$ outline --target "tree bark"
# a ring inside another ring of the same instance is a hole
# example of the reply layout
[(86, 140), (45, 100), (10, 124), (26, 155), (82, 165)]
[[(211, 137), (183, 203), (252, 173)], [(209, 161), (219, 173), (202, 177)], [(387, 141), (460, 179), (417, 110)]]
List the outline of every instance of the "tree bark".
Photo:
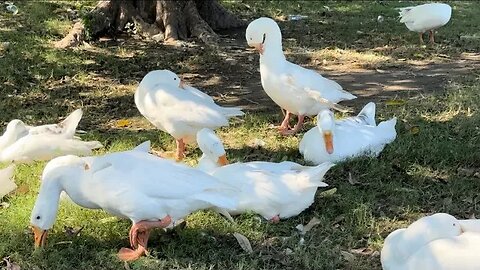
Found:
[(218, 36), (214, 31), (245, 26), (245, 22), (228, 11), (215, 0), (101, 0), (87, 16), (75, 24), (71, 31), (61, 40), (54, 45), (59, 48), (63, 48), (75, 46), (86, 40), (94, 39), (102, 35), (108, 34), (113, 35), (124, 30), (128, 22), (134, 23), (138, 34), (148, 38), (160, 36), (163, 41), (170, 42), (191, 37), (199, 39), (208, 44), (216, 44)]

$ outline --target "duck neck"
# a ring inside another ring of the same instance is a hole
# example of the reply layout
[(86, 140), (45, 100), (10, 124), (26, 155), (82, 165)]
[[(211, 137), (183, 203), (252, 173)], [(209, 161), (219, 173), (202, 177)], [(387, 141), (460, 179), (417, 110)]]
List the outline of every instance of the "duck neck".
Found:
[(260, 64), (273, 65), (277, 65), (281, 62), (286, 60), (283, 52), (282, 45), (282, 37), (280, 31), (276, 32), (265, 34), (265, 40), (263, 44), (263, 48), (264, 52), (260, 56)]
[(59, 205), (60, 194), (62, 190), (62, 186), (58, 179), (50, 179), (52, 180), (42, 181), (40, 189), (34, 208), (40, 207), (45, 210), (43, 213), (45, 221), (42, 229), (47, 230), (52, 228), (56, 218)]
[(201, 170), (201, 171), (209, 173), (213, 171), (217, 168), (219, 167), (217, 163), (206, 155), (204, 154), (203, 153), (201, 157), (199, 160), (197, 167), (197, 169)]
[(4, 134), (1, 136), (0, 137), (0, 151), (4, 150), (5, 149), (9, 146), (13, 144), (17, 139), (17, 136), (12, 132), (8, 130), (6, 130)]

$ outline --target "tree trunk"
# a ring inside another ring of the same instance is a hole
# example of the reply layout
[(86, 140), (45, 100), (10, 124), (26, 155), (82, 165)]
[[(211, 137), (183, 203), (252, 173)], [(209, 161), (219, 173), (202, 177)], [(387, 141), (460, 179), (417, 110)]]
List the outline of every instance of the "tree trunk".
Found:
[(245, 22), (236, 17), (222, 6), (215, 0), (100, 0), (96, 6), (83, 20), (76, 23), (69, 34), (55, 44), (56, 47), (62, 48), (75, 46), (87, 39), (93, 39), (105, 34), (115, 34), (124, 29), (128, 22), (134, 23), (137, 33), (144, 37), (153, 37), (162, 39), (166, 42), (170, 42), (191, 37), (198, 38), (208, 44), (215, 44), (217, 39), (216, 30), (245, 26)]

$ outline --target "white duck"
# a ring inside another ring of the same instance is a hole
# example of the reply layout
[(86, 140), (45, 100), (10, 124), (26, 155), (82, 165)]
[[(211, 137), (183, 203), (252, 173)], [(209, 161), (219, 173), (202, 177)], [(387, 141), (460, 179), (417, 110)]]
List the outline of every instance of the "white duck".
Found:
[(66, 138), (73, 138), (75, 134), (76, 129), (81, 118), (83, 113), (81, 109), (78, 109), (73, 112), (61, 122), (57, 124), (50, 124), (38, 126), (32, 126), (26, 125), (23, 121), (16, 119), (10, 121), (7, 125), (6, 129), (4, 133), (0, 138), (0, 151), (5, 149), (21, 138), (30, 135), (38, 135), (42, 134), (53, 135), (61, 135)]
[(85, 142), (74, 136), (77, 125), (82, 115), (82, 110), (76, 110), (61, 123), (34, 127), (25, 125), (21, 120), (14, 120), (9, 123), (5, 132), (0, 141), (5, 148), (0, 148), (0, 162), (28, 163), (34, 161), (42, 161), (49, 160), (55, 157), (71, 154), (80, 155), (91, 155), (92, 149), (101, 148), (102, 144), (97, 141), (89, 141)]
[(429, 38), (431, 43), (434, 43), (434, 30), (448, 23), (451, 17), (452, 9), (448, 4), (440, 3), (430, 3), (411, 7), (399, 8), (400, 22), (405, 24), (407, 28), (411, 31), (419, 33), (420, 41), (423, 44), (423, 34), (429, 30)]
[[(287, 111), (284, 119), (280, 127), (280, 132), (285, 135), (297, 133), (303, 127), (304, 116), (310, 116), (317, 115), (322, 109), (329, 108), (340, 108), (335, 103), (345, 100), (350, 100), (357, 97), (343, 90), (339, 84), (332, 80), (323, 77), (315, 71), (303, 68), (286, 60), (282, 48), (282, 37), (280, 29), (276, 22), (269, 18), (262, 17), (251, 22), (246, 29), (246, 37), (248, 45), (256, 48), (260, 54), (260, 67), (261, 81), (263, 88), (267, 94), (274, 102)], [(293, 129), (289, 130), (289, 119), (292, 114), (298, 115), (298, 121)]]
[(396, 117), (375, 125), (375, 103), (368, 103), (356, 117), (352, 117), (341, 120), (335, 120), (334, 115), (330, 110), (322, 110), (317, 117), (317, 126), (306, 132), (299, 145), (299, 150), (306, 160), (315, 164), (319, 164), (327, 161), (336, 162), (344, 160), (348, 158), (364, 155), (377, 156), (383, 149), (385, 145), (393, 141), (396, 137), (396, 132), (395, 128), (396, 122)]
[(274, 222), (297, 215), (310, 206), (314, 201), (315, 194), (318, 187), (325, 187), (329, 185), (321, 181), (325, 174), (334, 164), (327, 162), (315, 167), (308, 167), (287, 161), (279, 163), (267, 162), (254, 162), (227, 164), (224, 147), (221, 141), (212, 130), (203, 129), (197, 133), (197, 141), (203, 153), (198, 165), (198, 169), (206, 171), (221, 181), (233, 185), (239, 189), (239, 203), (237, 209), (228, 212), (233, 215), (245, 212), (252, 211), (261, 215), (266, 219)]
[(15, 169), (15, 165), (11, 165), (8, 167), (0, 170), (0, 199), (1, 199), (6, 195), (13, 191), (18, 187), (12, 179)]
[(176, 155), (177, 160), (184, 159), (185, 143), (195, 142), (195, 136), (198, 131), (203, 128), (208, 128), (215, 129), (223, 126), (227, 126), (229, 118), (243, 115), (241, 109), (236, 107), (226, 108), (215, 104), (212, 98), (195, 88), (185, 85), (175, 73), (167, 70), (156, 70), (150, 72), (143, 78), (138, 87), (135, 94), (135, 103), (140, 113), (150, 121), (155, 126), (161, 130), (170, 134), (176, 139), (177, 148)]
[(449, 214), (441, 213), (437, 213), (417, 220), (405, 229), (399, 229), (391, 233), (385, 240), (381, 255), (381, 262), (384, 270), (415, 270), (419, 269), (426, 270), (473, 270), (480, 269), (480, 260), (477, 258), (480, 253), (480, 220), (458, 220)]
[(214, 207), (225, 208), (235, 208), (237, 204), (236, 190), (231, 186), (201, 171), (170, 160), (159, 158), (148, 153), (149, 148), (149, 142), (141, 145), (130, 151), (111, 153), (103, 156), (91, 157), (64, 156), (54, 159), (47, 164), (43, 172), (40, 190), (31, 215), (31, 222), (35, 237), (35, 247), (44, 246), (48, 230), (52, 228), (57, 214), (60, 194), (64, 190), (73, 202), (83, 207), (93, 209), (102, 209), (113, 215), (130, 219), (133, 224), (129, 234), (132, 249), (122, 248), (119, 253), (120, 260), (135, 260), (145, 253), (150, 230), (154, 228), (163, 228), (195, 211)]

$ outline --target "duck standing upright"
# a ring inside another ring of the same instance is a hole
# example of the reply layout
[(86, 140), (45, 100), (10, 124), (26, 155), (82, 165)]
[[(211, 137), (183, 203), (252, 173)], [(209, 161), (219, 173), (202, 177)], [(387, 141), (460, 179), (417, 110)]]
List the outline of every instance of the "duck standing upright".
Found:
[(325, 174), (334, 164), (327, 162), (314, 167), (303, 166), (294, 162), (286, 161), (278, 163), (257, 161), (252, 162), (228, 164), (223, 144), (213, 131), (208, 129), (203, 129), (197, 133), (197, 139), (199, 146), (203, 153), (197, 168), (207, 172), (221, 181), (235, 186), (238, 190), (239, 201), (237, 208), (229, 211), (230, 214), (239, 214), (245, 212), (252, 211), (275, 223), (283, 219), (298, 215), (313, 203), (317, 188), (329, 186), (322, 181)]
[(299, 150), (306, 160), (315, 164), (319, 164), (326, 161), (335, 162), (341, 161), (348, 158), (364, 155), (377, 156), (383, 149), (385, 145), (393, 141), (396, 137), (396, 132), (395, 128), (396, 122), (396, 117), (376, 125), (375, 122), (375, 103), (368, 103), (357, 116), (339, 120), (335, 120), (333, 112), (326, 110), (321, 111), (317, 117), (317, 126), (305, 133), (299, 145)]
[(478, 255), (480, 252), (480, 220), (458, 220), (454, 217), (448, 214), (442, 213), (438, 213), (433, 215), (421, 218), (410, 225), (406, 228), (397, 230), (388, 235), (384, 243), (381, 253), (381, 262), (384, 270), (415, 270), (419, 269), (426, 270), (473, 270), (480, 269), (480, 261)]
[(428, 31), (429, 33), (429, 39), (430, 43), (434, 43), (434, 30), (448, 23), (451, 17), (452, 9), (448, 4), (440, 3), (431, 3), (415, 6), (409, 7), (399, 8), (400, 22), (405, 24), (407, 28), (411, 31), (419, 33), (420, 42), (423, 43), (423, 34)]
[[(294, 134), (302, 128), (305, 116), (312, 116), (318, 114), (322, 109), (329, 108), (340, 108), (335, 103), (345, 100), (350, 100), (357, 97), (343, 90), (339, 84), (332, 80), (323, 77), (315, 71), (307, 69), (287, 61), (282, 50), (282, 37), (280, 29), (276, 22), (269, 18), (262, 17), (251, 22), (246, 29), (246, 38), (248, 45), (254, 47), (260, 54), (260, 67), (261, 81), (263, 88), (267, 94), (277, 105), (286, 110), (286, 115), (279, 129), (282, 134), (287, 135)], [(298, 120), (293, 129), (289, 129), (289, 120), (292, 114), (298, 115)]]
[(103, 156), (89, 157), (65, 156), (54, 159), (47, 164), (43, 172), (40, 190), (31, 215), (31, 223), (35, 238), (35, 247), (45, 246), (47, 231), (52, 228), (56, 217), (61, 191), (65, 192), (73, 202), (83, 207), (93, 209), (102, 209), (113, 215), (129, 219), (133, 222), (129, 236), (132, 249), (122, 248), (119, 253), (119, 258), (123, 260), (134, 260), (145, 254), (150, 231), (154, 228), (163, 228), (193, 212), (198, 210), (217, 207), (229, 209), (237, 207), (236, 189), (199, 170), (165, 159), (159, 158), (148, 153), (149, 148), (149, 141), (129, 151), (107, 154)]
[(148, 73), (141, 81), (135, 93), (135, 103), (140, 113), (150, 121), (155, 126), (161, 130), (168, 133), (174, 137), (177, 145), (176, 156), (177, 161), (183, 159), (185, 148), (185, 143), (191, 142), (195, 142), (196, 133), (203, 128), (215, 129), (223, 126), (227, 126), (229, 118), (236, 116), (242, 116), (243, 113), (240, 108), (234, 107), (226, 108), (215, 104), (212, 98), (195, 88), (185, 85), (175, 73), (167, 70), (156, 70)]

